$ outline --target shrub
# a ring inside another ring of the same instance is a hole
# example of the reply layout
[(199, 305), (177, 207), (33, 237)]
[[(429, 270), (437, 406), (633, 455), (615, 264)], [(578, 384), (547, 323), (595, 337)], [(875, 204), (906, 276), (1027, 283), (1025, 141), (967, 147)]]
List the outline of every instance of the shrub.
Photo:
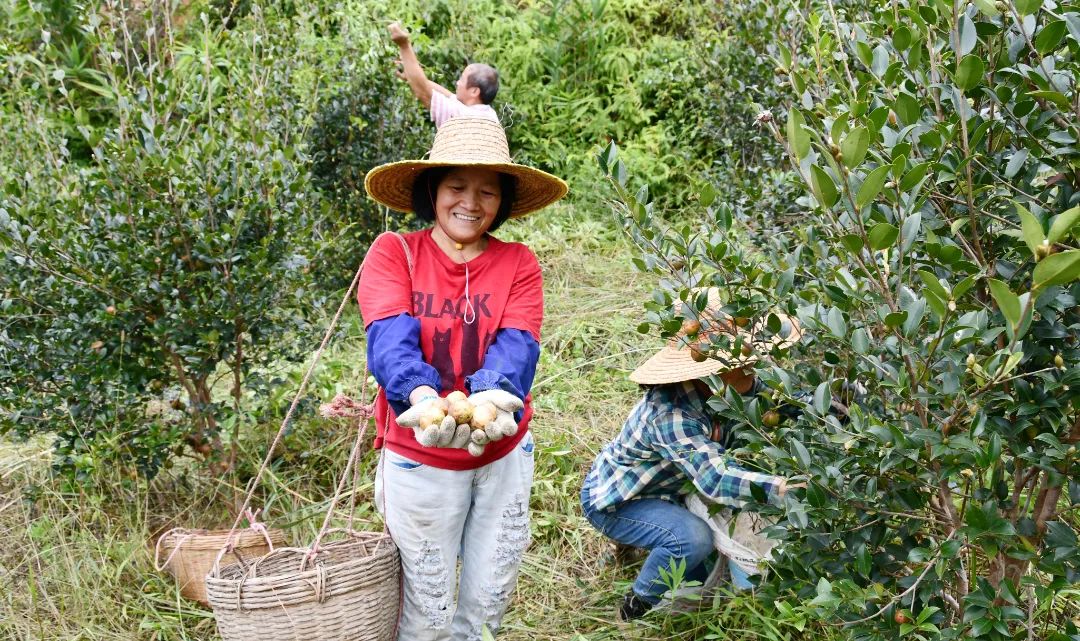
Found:
[[(682, 319), (672, 316), (671, 302), (699, 284), (722, 287), (729, 315), (754, 319), (763, 335), (783, 331), (772, 310), (796, 314), (807, 333), (785, 364), (757, 368), (769, 391), (749, 401), (730, 394), (714, 399), (716, 411), (744, 422), (739, 453), (778, 473), (808, 480), (807, 491), (789, 499), (770, 533), (783, 541), (765, 591), (790, 625), (814, 621), (845, 626), (859, 639), (924, 638), (1076, 638), (1066, 604), (1080, 564), (1074, 506), (1080, 499), (1076, 450), (1080, 429), (1077, 411), (1080, 252), (1074, 238), (1080, 214), (1077, 90), (1080, 15), (1071, 3), (910, 3), (901, 1), (872, 16), (855, 7), (812, 3), (809, 12), (788, 11), (773, 50), (795, 100), (785, 119), (766, 114), (760, 122), (790, 152), (791, 172), (805, 189), (799, 221), (768, 237), (748, 234), (770, 211), (738, 215), (703, 188), (695, 224), (666, 229), (658, 224), (646, 188), (634, 192), (613, 147), (600, 160), (612, 175), (625, 228), (644, 250), (639, 266), (667, 279), (648, 304), (650, 326), (673, 336)], [(775, 429), (764, 426), (760, 416), (771, 407), (802, 409)], [(721, 359), (736, 346), (720, 338), (711, 354)], [(830, 410), (836, 400), (850, 408), (842, 422)]]
[[(95, 126), (80, 105), (87, 89), (58, 69), (39, 66), (24, 56), (7, 67), (11, 86), (29, 90), (4, 92), (5, 112), (21, 115), (24, 134), (0, 199), (0, 279), (6, 323), (0, 332), (0, 431), (22, 433), (49, 432), (57, 434), (58, 468), (83, 478), (99, 465), (130, 465), (151, 476), (183, 444), (224, 467), (231, 463), (219, 436), (223, 428), (239, 429), (243, 392), (268, 385), (259, 368), (294, 351), (288, 338), (305, 335), (305, 310), (315, 302), (305, 276), (312, 248), (305, 244), (320, 209), (309, 184), (299, 140), (291, 125), (302, 111), (287, 92), (293, 70), (280, 46), (255, 30), (231, 35), (205, 22), (193, 24), (190, 41), (171, 44), (172, 33), (146, 28), (144, 61), (132, 49), (115, 49), (112, 39), (129, 17), (90, 12), (82, 25), (106, 86), (92, 86), (108, 109), (107, 125)], [(85, 163), (71, 158), (65, 138), (53, 123), (70, 117), (91, 154)], [(255, 71), (243, 63), (257, 52), (271, 63)], [(30, 87), (49, 87), (56, 98), (43, 103)]]

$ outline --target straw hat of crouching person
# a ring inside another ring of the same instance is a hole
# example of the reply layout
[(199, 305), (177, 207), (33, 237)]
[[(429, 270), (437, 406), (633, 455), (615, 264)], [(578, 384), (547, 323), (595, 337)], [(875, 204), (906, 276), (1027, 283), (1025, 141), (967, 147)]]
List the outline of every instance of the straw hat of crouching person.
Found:
[(664, 385), (705, 378), (747, 368), (759, 361), (761, 357), (776, 348), (786, 348), (798, 341), (803, 333), (796, 319), (780, 313), (774, 314), (780, 322), (779, 332), (767, 331), (767, 318), (741, 327), (741, 322), (720, 311), (723, 306), (719, 288), (695, 291), (694, 297), (706, 305), (702, 312), (694, 312), (690, 305), (682, 304), (683, 325), (678, 334), (668, 341), (666, 345), (638, 367), (629, 375), (630, 380), (643, 385)]

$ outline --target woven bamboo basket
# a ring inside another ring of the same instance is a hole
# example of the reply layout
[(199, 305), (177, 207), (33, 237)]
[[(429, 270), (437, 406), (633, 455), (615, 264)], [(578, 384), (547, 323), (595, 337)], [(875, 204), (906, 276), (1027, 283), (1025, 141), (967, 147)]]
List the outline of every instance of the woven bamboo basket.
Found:
[(273, 552), (251, 564), (236, 564), (222, 568), (206, 577), (208, 597), (224, 641), (263, 641), (267, 639), (317, 639), (321, 641), (390, 641), (395, 633), (400, 601), (400, 563), (397, 547), (385, 533), (349, 532), (347, 538), (322, 544), (314, 560), (306, 563), (307, 549), (285, 548)]
[[(228, 542), (230, 535), (230, 530), (178, 529), (163, 533), (155, 548), (155, 563), (161, 558), (167, 558), (165, 568), (175, 579), (184, 597), (209, 606), (205, 582), (205, 577), (212, 569), (215, 559)], [(233, 551), (224, 555), (220, 562), (221, 566), (235, 563), (248, 564), (270, 552), (267, 536), (275, 548), (286, 545), (286, 536), (281, 530), (269, 529), (266, 536), (256, 530), (245, 529), (236, 531), (233, 535)]]

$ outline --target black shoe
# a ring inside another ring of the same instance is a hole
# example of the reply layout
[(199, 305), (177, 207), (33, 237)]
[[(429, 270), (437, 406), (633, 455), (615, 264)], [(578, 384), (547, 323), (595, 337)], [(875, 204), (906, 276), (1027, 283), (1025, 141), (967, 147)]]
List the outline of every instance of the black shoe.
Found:
[(619, 606), (617, 616), (620, 622), (625, 622), (641, 618), (653, 608), (654, 606), (631, 590), (625, 595), (621, 605)]

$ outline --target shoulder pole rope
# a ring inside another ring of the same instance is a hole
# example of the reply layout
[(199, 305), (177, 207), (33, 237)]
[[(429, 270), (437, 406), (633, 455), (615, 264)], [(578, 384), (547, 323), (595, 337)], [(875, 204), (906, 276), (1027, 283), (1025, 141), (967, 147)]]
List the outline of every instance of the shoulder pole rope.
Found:
[[(284, 435), (314, 371), (353, 292), (356, 288), (368, 256), (364, 257), (344, 295), (305, 373), (287, 412), (255, 476), (250, 482), (246, 496), (230, 529), (230, 539), (249, 509), (255, 490), (259, 483)], [(361, 416), (361, 424), (366, 426), (366, 419), (371, 416), (373, 410), (370, 405), (362, 406), (357, 407), (357, 415)], [(321, 539), (340, 492), (341, 483), (339, 483), (339, 491), (334, 498), (316, 542), (315, 548)], [(400, 241), (404, 249), (410, 273), (412, 273), (412, 257), (404, 238), (399, 234), (392, 232), (385, 232), (394, 234)], [(219, 561), (229, 550), (230, 545), (226, 543), (215, 562), (213, 571), (216, 576), (219, 570)], [(365, 362), (364, 379), (364, 388), (366, 388), (368, 370)], [(351, 471), (352, 457), (351, 455), (345, 473)], [(362, 437), (364, 430), (359, 429), (357, 443)], [(349, 402), (354, 406), (358, 404)]]

